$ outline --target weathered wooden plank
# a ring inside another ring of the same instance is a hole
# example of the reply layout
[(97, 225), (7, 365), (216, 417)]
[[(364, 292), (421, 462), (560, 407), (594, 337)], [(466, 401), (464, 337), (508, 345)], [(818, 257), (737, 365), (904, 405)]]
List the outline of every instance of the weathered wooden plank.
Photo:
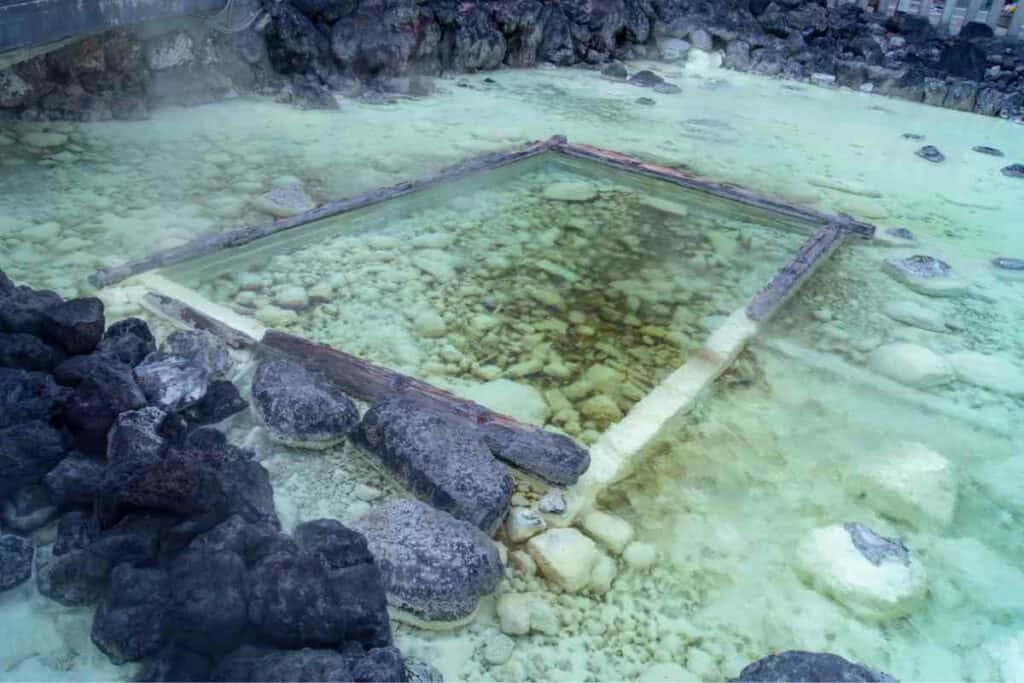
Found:
[(676, 169), (656, 165), (624, 154), (587, 145), (564, 142), (553, 146), (553, 151), (571, 156), (600, 162), (628, 171), (672, 182), (680, 186), (705, 192), (721, 197), (810, 222), (837, 226), (841, 231), (865, 239), (874, 238), (875, 226), (857, 221), (848, 216), (829, 214), (756, 193), (740, 186), (710, 180)]
[(992, 0), (989, 12), (987, 18), (987, 23), (996, 29), (1007, 0)]
[(491, 170), (544, 153), (564, 138), (557, 137), (544, 141), (536, 141), (519, 148), (492, 153), (461, 162), (420, 178), (360, 194), (350, 198), (328, 202), (316, 208), (298, 215), (266, 224), (246, 227), (228, 232), (199, 238), (180, 246), (161, 251), (139, 260), (98, 271), (88, 278), (95, 287), (105, 287), (140, 273), (178, 263), (224, 249), (245, 245), (255, 240), (321, 220), (424, 190), (439, 184), (484, 171)]
[(770, 318), (799, 287), (833, 252), (841, 243), (844, 237), (843, 231), (836, 226), (830, 225), (820, 229), (804, 243), (793, 257), (772, 279), (768, 284), (752, 298), (747, 307), (747, 316), (760, 323)]

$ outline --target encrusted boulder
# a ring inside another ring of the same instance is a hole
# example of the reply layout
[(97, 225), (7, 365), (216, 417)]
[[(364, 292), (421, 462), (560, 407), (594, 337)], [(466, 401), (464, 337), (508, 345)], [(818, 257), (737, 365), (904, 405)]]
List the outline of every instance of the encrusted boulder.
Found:
[(137, 383), (144, 393), (149, 403), (168, 411), (178, 411), (189, 407), (199, 402), (206, 394), (211, 374), (201, 358), (158, 353), (148, 357), (133, 370)]
[(895, 258), (886, 260), (882, 269), (889, 275), (914, 290), (930, 296), (951, 297), (963, 295), (966, 291), (966, 286), (955, 274), (949, 264), (930, 256), (920, 254), (904, 258)]
[(573, 485), (590, 465), (589, 452), (566, 435), (538, 429), (525, 432), (521, 429), (512, 429), (501, 422), (493, 421), (480, 426), (480, 430), (485, 442), (496, 457), (529, 473), (559, 485)]
[(368, 545), (380, 568), (390, 605), (412, 614), (413, 618), (429, 622), (458, 623), (474, 616), (480, 596), (493, 592), (504, 573), (496, 545), (475, 526), (414, 500), (398, 500), (378, 507), (357, 521), (355, 527), (365, 535)]
[(19, 333), (0, 333), (0, 367), (4, 367), (23, 370), (49, 372), (65, 360), (66, 356), (62, 350), (46, 343), (34, 335)]
[(165, 641), (165, 614), (169, 598), (169, 584), (166, 572), (153, 568), (137, 568), (128, 563), (116, 566), (111, 575), (109, 590), (97, 609), (92, 623), (91, 638), (94, 644), (116, 664), (138, 661), (162, 651)]
[(49, 492), (52, 500), (58, 505), (63, 506), (91, 504), (93, 500), (100, 490), (104, 474), (105, 463), (98, 458), (78, 453), (71, 453), (46, 474), (43, 481)]
[(48, 308), (43, 312), (41, 336), (72, 354), (87, 354), (93, 351), (102, 338), (105, 326), (104, 309), (102, 302), (96, 298), (81, 298), (66, 301)]
[(351, 667), (352, 661), (337, 650), (326, 649), (279, 650), (245, 645), (222, 659), (214, 671), (211, 680), (228, 682), (243, 681), (273, 683), (279, 681), (305, 682), (371, 680), (354, 678)]
[(771, 683), (784, 681), (795, 683), (820, 683), (824, 681), (841, 681), (851, 683), (896, 683), (896, 679), (882, 672), (851, 662), (833, 654), (798, 651), (788, 651), (765, 657), (746, 666), (735, 680), (744, 683)]
[(105, 454), (107, 445), (107, 435), (117, 416), (124, 412), (140, 409), (147, 404), (146, 396), (136, 382), (131, 367), (117, 360), (98, 354), (92, 354), (85, 356), (74, 356), (56, 368), (54, 375), (59, 383), (74, 388), (62, 403), (62, 416), (78, 450), (90, 454)]
[(436, 508), (475, 525), (489, 534), (494, 532), (509, 509), (513, 486), (511, 476), (505, 467), (496, 460), (473, 426), (453, 418), (412, 399), (397, 397), (378, 402), (364, 416), (359, 432), (360, 442), (410, 491)]
[(252, 385), (252, 395), (254, 408), (275, 441), (295, 446), (319, 449), (327, 448), (342, 441), (356, 428), (359, 418), (357, 409), (351, 399), (337, 386), (321, 375), (290, 361), (268, 361), (260, 364), (255, 373)]
[(66, 396), (66, 391), (57, 385), (50, 375), (40, 372), (32, 372), (0, 367), (0, 430), (31, 421), (49, 422), (56, 407)]
[(182, 411), (182, 415), (192, 424), (203, 425), (218, 423), (248, 408), (248, 404), (241, 396), (237, 388), (232, 382), (225, 380), (218, 380), (210, 383), (204, 396), (196, 403)]
[(0, 499), (6, 498), (25, 486), (37, 483), (67, 454), (66, 444), (63, 435), (48, 424), (41, 421), (33, 421), (0, 430)]
[(240, 555), (227, 551), (188, 550), (173, 560), (169, 568), (169, 602), (165, 617), (168, 629), (178, 643), (196, 652), (212, 654), (229, 652), (241, 644), (247, 620), (246, 566)]
[(45, 324), (47, 310), (62, 303), (61, 297), (54, 292), (45, 290), (33, 290), (27, 287), (17, 287), (7, 295), (0, 298), (0, 331), (5, 332), (31, 334), (37, 336), (42, 336)]
[(862, 524), (849, 523), (816, 529), (798, 545), (796, 555), (796, 569), (812, 586), (835, 599), (860, 616), (869, 619), (884, 620), (909, 614), (920, 605), (926, 595), (927, 581), (924, 568), (912, 558), (910, 552), (899, 540), (884, 538)]
[(33, 548), (31, 540), (19, 535), (3, 533), (0, 536), (0, 592), (8, 590), (17, 586), (24, 582), (31, 576), (32, 570)]
[(179, 330), (168, 335), (163, 345), (163, 349), (167, 354), (195, 359), (208, 370), (211, 379), (223, 378), (231, 367), (232, 363), (230, 355), (226, 345), (220, 338), (204, 330)]
[(98, 351), (103, 355), (113, 358), (128, 366), (133, 367), (139, 364), (150, 354), (156, 351), (155, 340), (146, 322), (138, 318), (127, 318), (113, 323), (105, 332), (97, 347)]

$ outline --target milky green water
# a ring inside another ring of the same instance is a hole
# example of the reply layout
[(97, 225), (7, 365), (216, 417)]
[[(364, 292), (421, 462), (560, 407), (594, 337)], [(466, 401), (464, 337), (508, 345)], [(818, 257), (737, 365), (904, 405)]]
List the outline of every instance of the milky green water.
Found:
[[(879, 345), (904, 340), (945, 355), (967, 350), (1021, 365), (1024, 282), (998, 274), (988, 262), (993, 256), (1024, 256), (1024, 183), (998, 174), (1000, 166), (1024, 159), (1024, 135), (1011, 123), (859, 94), (788, 85), (692, 64), (655, 67), (685, 89), (679, 96), (657, 95), (580, 70), (499, 71), (492, 86), (475, 77), (443, 82), (438, 97), (382, 107), (345, 103), (341, 112), (300, 112), (265, 101), (239, 100), (188, 110), (164, 110), (147, 122), (55, 127), (69, 139), (44, 154), (18, 141), (36, 126), (0, 126), (0, 265), (17, 279), (74, 293), (91, 270), (229, 227), (265, 219), (251, 202), (282, 176), (295, 176), (321, 201), (409, 178), (475, 154), (554, 134), (626, 152), (888, 226), (903, 225), (918, 234), (919, 246), (893, 249), (849, 244), (815, 277), (698, 410), (668, 427), (635, 474), (607, 493), (601, 505), (629, 520), (661, 552), (655, 568), (638, 572), (620, 562), (613, 590), (605, 596), (560, 594), (540, 579), (513, 573), (503, 589), (534, 593), (551, 604), (563, 626), (558, 635), (518, 636), (509, 662), (488, 664), (481, 649), (498, 635), (493, 599), (484, 600), (478, 621), (458, 633), (431, 634), (400, 626), (396, 639), (405, 652), (429, 659), (453, 680), (620, 680), (640, 677), (655, 662), (674, 662), (694, 679), (721, 680), (770, 651), (793, 648), (830, 650), (908, 680), (1019, 680), (1024, 678), (1024, 576), (1022, 569), (1024, 486), (1020, 397), (955, 380), (924, 392), (901, 392), (871, 371), (870, 355)], [(816, 527), (859, 520), (886, 536), (899, 536), (927, 572), (927, 595), (906, 617), (868, 619), (812, 587), (795, 569), (794, 548)], [(129, 675), (108, 665), (83, 636), (89, 615), (42, 607), (45, 601), (22, 591), (0, 596), (4, 623), (19, 623), (18, 637), (0, 645), (0, 672), (11, 678), (97, 678)], [(878, 501), (853, 484), (852, 468), (903, 441), (921, 442), (951, 462), (957, 489), (955, 515), (945, 528), (924, 530), (881, 513)], [(946, 301), (923, 297), (881, 273), (881, 260), (920, 252), (942, 257), (971, 285), (971, 296)], [(323, 464), (349, 456), (339, 451), (308, 467), (298, 458), (272, 471), (281, 506), (307, 514), (323, 511)], [(434, 349), (445, 337), (395, 347), (415, 355), (407, 365), (438, 375), (480, 376)], [(908, 299), (928, 308), (944, 321), (942, 333), (919, 329), (884, 315), (885, 304)], [(453, 228), (468, 241), (474, 225), (487, 225), (486, 207), (470, 207)], [(948, 160), (932, 165), (912, 155), (921, 144), (936, 144)], [(539, 184), (530, 179), (508, 199), (536, 201)], [(998, 160), (971, 152), (972, 145), (999, 146), (1008, 157)], [(547, 229), (528, 216), (520, 228), (535, 239)], [(581, 213), (592, 224), (609, 188)], [(530, 272), (521, 285), (534, 287), (554, 276)], [(608, 215), (637, 210), (630, 201), (617, 200)], [(121, 299), (112, 312), (130, 314), (137, 304)], [(403, 226), (400, 220), (390, 229), (428, 233), (426, 225)], [(515, 339), (522, 354), (530, 350), (530, 332)], [(445, 322), (443, 301), (423, 296)], [(505, 207), (501, 192), (487, 192), (495, 207)], [(922, 143), (901, 139), (902, 132), (923, 134)], [(655, 99), (654, 107), (634, 103), (640, 95)], [(503, 367), (520, 360), (506, 350)]]

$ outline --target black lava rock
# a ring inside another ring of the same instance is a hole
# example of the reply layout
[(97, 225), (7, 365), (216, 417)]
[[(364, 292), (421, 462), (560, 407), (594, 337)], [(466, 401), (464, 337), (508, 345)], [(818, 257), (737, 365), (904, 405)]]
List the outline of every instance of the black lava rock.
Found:
[(241, 397), (237, 388), (234, 384), (226, 380), (218, 380), (209, 384), (206, 394), (199, 402), (182, 411), (183, 416), (191, 423), (198, 425), (213, 424), (219, 422), (248, 408), (248, 403)]
[(109, 561), (84, 549), (71, 551), (59, 556), (54, 555), (45, 548), (41, 548), (36, 559), (36, 569), (37, 587), (41, 594), (66, 606), (83, 606), (96, 604), (103, 596), (112, 567)]
[(23, 333), (41, 336), (44, 329), (45, 313), (48, 309), (61, 303), (61, 297), (54, 292), (45, 290), (33, 290), (27, 287), (18, 287), (11, 293), (0, 299), (0, 332)]
[(349, 397), (337, 386), (321, 375), (289, 361), (271, 361), (262, 363), (257, 369), (252, 383), (252, 395), (254, 406), (273, 438), (281, 442), (309, 447), (322, 448), (338, 442), (355, 429), (359, 419), (358, 411)]
[(604, 67), (601, 71), (602, 75), (608, 78), (619, 80), (624, 80), (628, 78), (628, 72), (626, 66), (620, 62), (613, 62)]
[(886, 674), (846, 660), (834, 654), (797, 651), (788, 651), (763, 658), (745, 667), (735, 681), (746, 682), (771, 682), (816, 683), (841, 681), (851, 683), (895, 683), (895, 679)]
[(1001, 173), (1005, 176), (1013, 178), (1024, 178), (1024, 164), (1015, 163), (1007, 166), (1001, 169)]
[(537, 429), (528, 433), (521, 430), (513, 430), (497, 422), (489, 422), (479, 427), (485, 442), (497, 458), (553, 483), (561, 485), (572, 485), (588, 469), (590, 462), (589, 452), (567, 436)]
[(327, 649), (278, 650), (254, 647), (246, 645), (219, 661), (211, 680), (229, 682), (244, 681), (272, 683), (280, 681), (304, 682), (369, 680), (354, 678), (350, 660), (337, 651)]
[(652, 87), (665, 82), (661, 76), (649, 70), (642, 70), (632, 75), (628, 78), (628, 82), (639, 87)]
[(301, 524), (294, 531), (295, 540), (304, 551), (321, 557), (331, 569), (340, 569), (364, 563), (372, 563), (374, 559), (368, 548), (365, 537), (358, 532), (350, 529), (334, 519), (318, 519)]
[(251, 566), (263, 558), (276, 552), (297, 553), (299, 549), (294, 540), (282, 534), (273, 525), (249, 523), (239, 515), (233, 515), (219, 525), (195, 537), (190, 543), (189, 549), (211, 552), (230, 552), (241, 556), (247, 566)]
[(56, 384), (51, 376), (43, 373), (26, 371), (0, 367), (0, 430), (30, 421), (38, 421), (49, 422), (58, 406), (66, 397), (67, 392)]
[(16, 286), (10, 278), (2, 271), (0, 271), (0, 297), (4, 297), (9, 296), (17, 290)]
[(167, 573), (155, 568), (136, 568), (129, 564), (120, 564), (111, 573), (109, 589), (105, 598), (99, 605), (94, 616), (91, 633), (92, 642), (115, 664), (138, 661), (157, 654), (163, 649), (165, 638), (165, 615), (170, 593)]
[(174, 560), (170, 567), (170, 603), (167, 615), (169, 629), (174, 635), (177, 643), (193, 651), (208, 654), (225, 653), (233, 650), (241, 644), (247, 618), (246, 579), (246, 567), (241, 557), (231, 552), (214, 552), (190, 549)]
[(55, 503), (62, 507), (91, 504), (93, 500), (100, 490), (106, 464), (98, 458), (78, 453), (71, 453), (46, 474), (43, 481)]
[(156, 351), (155, 340), (146, 322), (137, 318), (127, 318), (116, 322), (107, 329), (97, 348), (100, 353), (131, 367), (136, 366), (150, 354)]
[(100, 455), (107, 451), (107, 435), (117, 416), (124, 412), (140, 409), (147, 404), (146, 398), (135, 380), (130, 367), (118, 361), (95, 354), (69, 359), (54, 371), (58, 381), (75, 388), (63, 402), (62, 416), (67, 429), (72, 435), (77, 449), (85, 453)]
[(212, 663), (209, 658), (172, 643), (156, 655), (148, 659), (134, 680), (140, 683), (145, 682), (158, 682), (173, 681), (184, 682), (213, 680), (212, 675)]
[(102, 337), (105, 327), (104, 308), (102, 302), (96, 298), (80, 298), (70, 300), (47, 308), (43, 314), (42, 333), (44, 338), (72, 354), (85, 354), (93, 352)]
[(920, 157), (930, 162), (937, 163), (944, 161), (945, 159), (944, 155), (935, 147), (930, 144), (919, 149), (915, 154)]
[(59, 349), (49, 345), (34, 335), (19, 333), (5, 334), (0, 334), (0, 366), (31, 371), (51, 371), (67, 358), (65, 353)]
[(950, 75), (955, 77), (978, 81), (984, 80), (988, 57), (984, 48), (974, 42), (963, 40), (958, 40), (949, 44), (942, 50), (939, 60), (939, 67)]
[(31, 576), (33, 553), (33, 546), (30, 540), (17, 534), (0, 534), (0, 591), (5, 591), (15, 587), (26, 581)]
[(52, 469), (67, 453), (65, 440), (62, 434), (45, 422), (33, 421), (0, 430), (0, 499), (7, 497), (23, 487), (40, 482), (46, 473)]
[(356, 661), (352, 667), (353, 681), (361, 681), (385, 683), (395, 681), (405, 681), (405, 670), (403, 657), (398, 649), (394, 647), (374, 648), (360, 659)]
[(57, 516), (58, 510), (45, 487), (40, 484), (31, 484), (18, 490), (5, 502), (3, 515), (5, 523), (12, 529), (22, 532), (31, 532), (47, 524)]
[(72, 552), (85, 549), (96, 537), (100, 532), (94, 516), (89, 512), (82, 509), (74, 509), (63, 514), (58, 521), (57, 530), (57, 536), (52, 549), (53, 556), (60, 556)]

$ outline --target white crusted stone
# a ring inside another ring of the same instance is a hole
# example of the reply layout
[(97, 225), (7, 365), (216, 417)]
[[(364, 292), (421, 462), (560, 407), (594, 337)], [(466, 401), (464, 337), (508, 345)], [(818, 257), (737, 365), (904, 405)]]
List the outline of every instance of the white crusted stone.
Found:
[(607, 593), (611, 589), (613, 581), (617, 575), (618, 569), (616, 562), (609, 555), (601, 554), (594, 566), (590, 576), (589, 589), (596, 593), (601, 594)]
[(894, 342), (880, 347), (873, 352), (870, 358), (870, 366), (876, 372), (905, 385), (920, 389), (928, 389), (948, 383), (953, 379), (953, 368), (946, 359), (925, 347), (905, 342)]
[(593, 510), (585, 515), (582, 521), (582, 527), (586, 534), (600, 543), (612, 553), (616, 555), (620, 554), (633, 539), (634, 531), (631, 525), (626, 521), (620, 518), (598, 510)]
[(856, 493), (865, 494), (867, 503), (883, 515), (909, 523), (919, 529), (943, 529), (951, 523), (955, 512), (957, 493), (957, 479), (951, 463), (944, 457), (921, 443), (901, 443), (856, 467), (854, 481)]
[(488, 664), (495, 665), (503, 664), (509, 660), (514, 652), (515, 644), (514, 640), (503, 634), (495, 634), (486, 640), (483, 650), (483, 655), (484, 659)]
[(1011, 396), (1024, 396), (1024, 368), (1004, 358), (970, 351), (963, 351), (951, 354), (947, 358), (959, 379), (967, 383)]
[(910, 300), (888, 302), (883, 309), (884, 313), (890, 318), (899, 322), (926, 330), (938, 332), (946, 332), (947, 328), (941, 314), (935, 310)]
[(632, 542), (627, 546), (623, 552), (623, 558), (630, 567), (637, 570), (643, 570), (648, 569), (656, 563), (657, 559), (657, 551), (655, 547), (649, 543), (639, 542)]
[(552, 529), (532, 538), (527, 544), (527, 549), (536, 562), (543, 575), (569, 592), (578, 592), (588, 585), (592, 571), (600, 555), (594, 542), (575, 529), (574, 528)]

